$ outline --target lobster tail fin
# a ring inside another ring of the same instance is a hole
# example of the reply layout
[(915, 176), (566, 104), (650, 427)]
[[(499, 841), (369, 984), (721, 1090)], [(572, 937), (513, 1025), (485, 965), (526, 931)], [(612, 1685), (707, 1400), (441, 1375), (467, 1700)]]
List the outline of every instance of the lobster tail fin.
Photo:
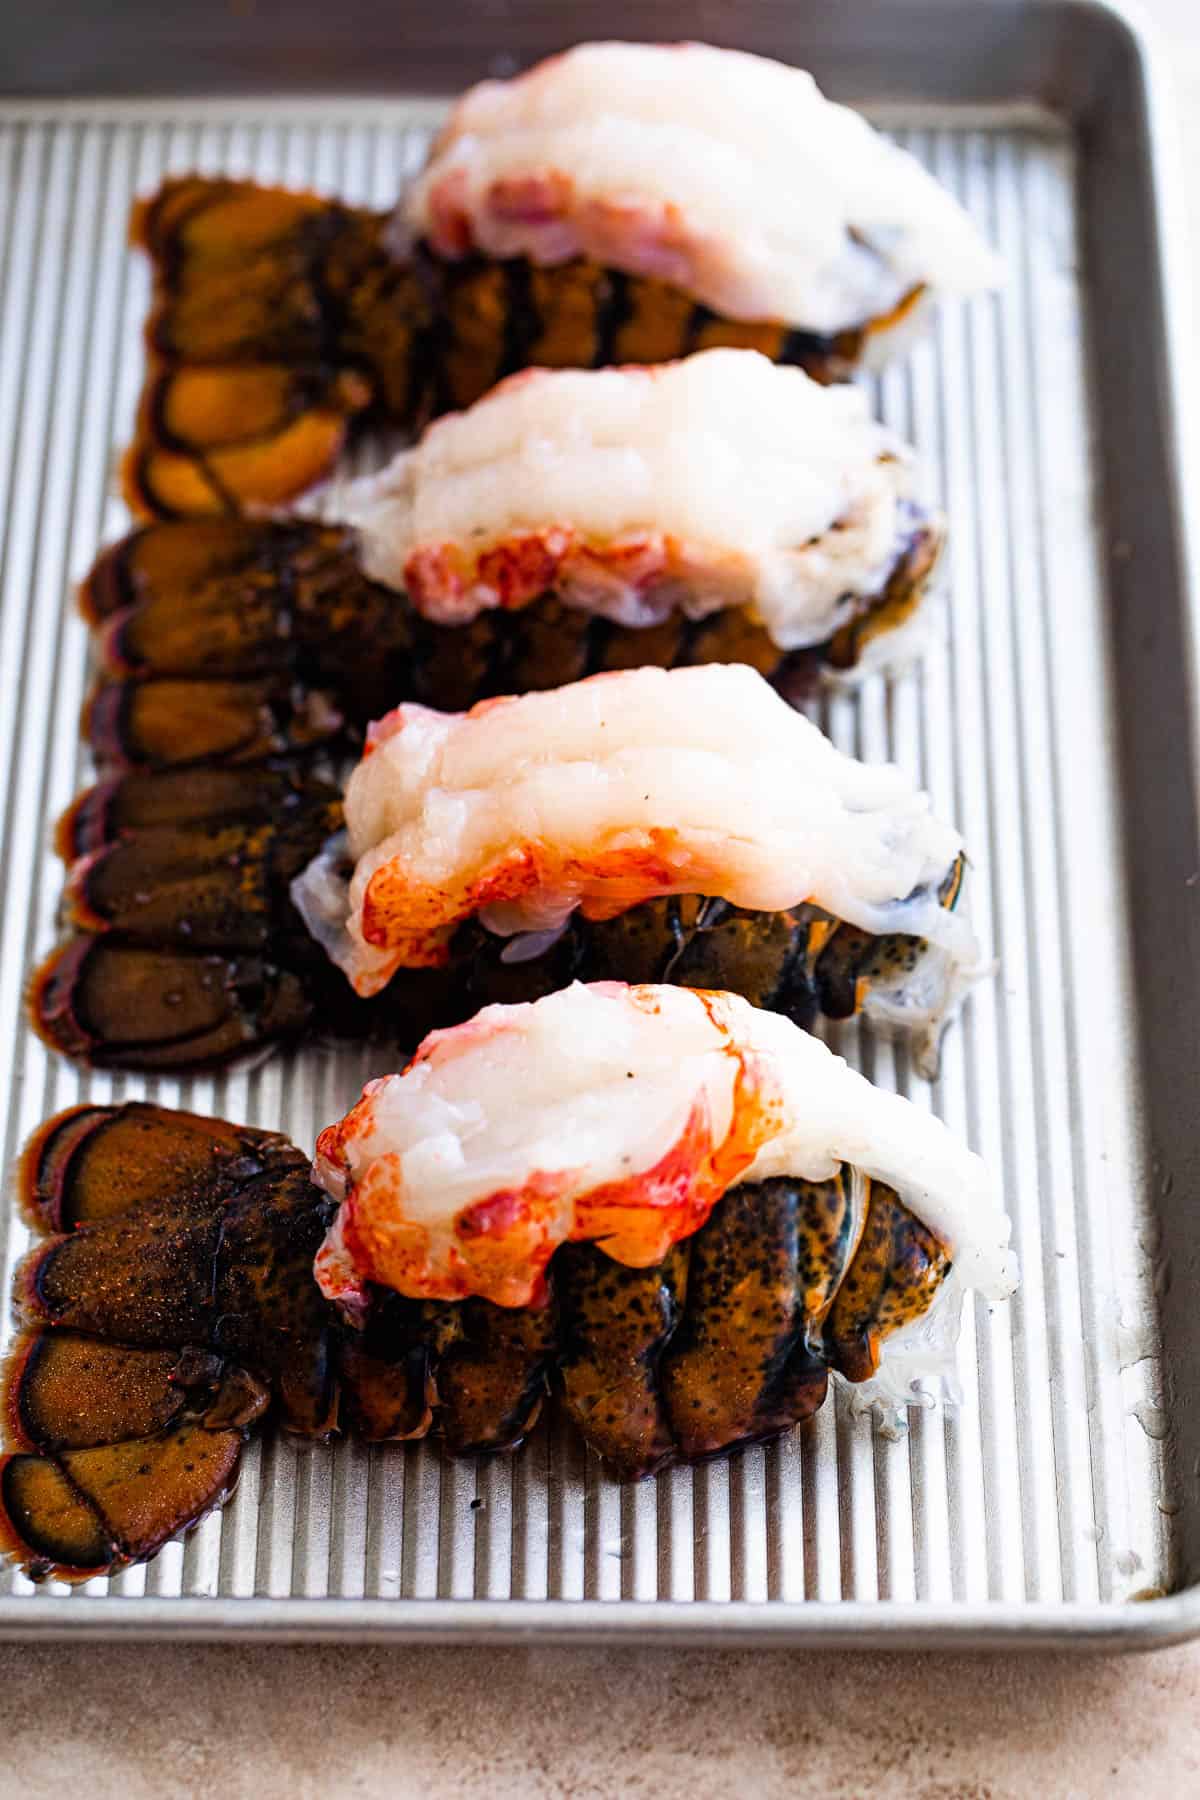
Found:
[(202, 1424), (185, 1423), (153, 1436), (64, 1452), (55, 1457), (17, 1452), (0, 1460), (0, 1547), (19, 1558), (35, 1577), (57, 1574), (69, 1580), (81, 1580), (154, 1555), (168, 1540), (223, 1502), (235, 1481), (244, 1441), (241, 1430), (209, 1430)]
[(285, 1423), (303, 1435), (325, 1437), (337, 1424), (336, 1321), (311, 1279), (311, 1262), (326, 1226), (327, 1202), (308, 1182), (306, 1159), (281, 1136), (141, 1103), (81, 1107), (53, 1119), (36, 1134), (21, 1160), (19, 1180), (25, 1211), (44, 1235), (17, 1273), (17, 1305), (25, 1327), (7, 1363), (0, 1400), (8, 1453), (0, 1464), (0, 1543), (38, 1575), (57, 1570), (74, 1580), (152, 1555), (166, 1540), (221, 1502), (233, 1484), (245, 1437), (276, 1398)]
[(329, 474), (356, 423), (372, 411), (411, 425), (421, 399), (422, 347), (428, 332), (430, 306), (422, 281), (384, 246), (386, 217), (305, 193), (195, 175), (171, 180), (135, 211), (131, 236), (152, 260), (154, 296), (146, 333), (150, 366), (139, 409), (137, 435), (123, 467), (126, 502), (143, 517), (198, 518), (282, 505)]

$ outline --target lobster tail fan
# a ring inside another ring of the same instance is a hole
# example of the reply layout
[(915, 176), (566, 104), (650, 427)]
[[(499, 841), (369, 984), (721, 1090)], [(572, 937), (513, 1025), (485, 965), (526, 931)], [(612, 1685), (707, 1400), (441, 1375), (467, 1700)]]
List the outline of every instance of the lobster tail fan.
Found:
[(358, 421), (375, 410), (411, 424), (419, 394), (414, 378), (428, 324), (428, 301), (419, 279), (383, 249), (381, 217), (306, 194), (192, 176), (168, 182), (135, 213), (132, 238), (151, 255), (155, 291), (147, 333), (150, 369), (139, 407), (137, 437), (124, 465), (125, 498), (137, 514), (172, 518), (227, 514), (281, 505), (328, 474)]
[(279, 1135), (139, 1103), (79, 1107), (52, 1120), (35, 1135), (21, 1160), (19, 1180), (23, 1208), (43, 1236), (17, 1273), (17, 1306), (24, 1328), (7, 1363), (0, 1400), (8, 1452), (0, 1466), (0, 1542), (38, 1575), (56, 1571), (77, 1580), (144, 1558), (223, 1501), (233, 1486), (245, 1440), (276, 1397), (285, 1423), (308, 1436), (326, 1436), (336, 1424), (336, 1322), (311, 1281), (311, 1259), (327, 1225), (328, 1205), (308, 1181), (303, 1156)]

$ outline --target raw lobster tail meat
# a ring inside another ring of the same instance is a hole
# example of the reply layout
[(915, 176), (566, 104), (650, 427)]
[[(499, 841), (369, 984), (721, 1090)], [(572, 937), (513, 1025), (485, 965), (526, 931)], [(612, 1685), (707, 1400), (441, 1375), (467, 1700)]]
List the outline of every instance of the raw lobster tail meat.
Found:
[(699, 892), (751, 910), (782, 910), (808, 902), (873, 934), (898, 930), (935, 939), (957, 963), (978, 956), (969, 928), (941, 905), (936, 890), (963, 849), (959, 834), (933, 816), (927, 800), (894, 765), (864, 765), (837, 751), (812, 723), (791, 709), (748, 667), (727, 665), (670, 671), (648, 668), (598, 676), (551, 692), (495, 699), (456, 715), (405, 704), (371, 727), (364, 754), (346, 786), (344, 808), (352, 873), (343, 895), (323, 856), (292, 889), (312, 929), (361, 994), (377, 992), (398, 969), (441, 965), (458, 923), (475, 916), (500, 937), (556, 932), (578, 907), (588, 921), (608, 921), (645, 900)]
[[(625, 672), (523, 700), (493, 701), (465, 716), (402, 707), (381, 724), (346, 793), (349, 844), (343, 850), (341, 794), (297, 765), (178, 766), (110, 778), (78, 799), (59, 826), (59, 850), (71, 864), (61, 916), (71, 935), (36, 973), (30, 1000), (34, 1026), (61, 1052), (99, 1065), (162, 1069), (214, 1066), (278, 1038), (378, 1035), (407, 1046), (489, 1002), (529, 1000), (575, 980), (630, 979), (727, 988), (804, 1024), (866, 1010), (879, 1024), (914, 1032), (922, 1055), (975, 969), (970, 929), (952, 916), (964, 869), (960, 843), (894, 770), (869, 770), (843, 757), (746, 668)], [(434, 823), (448, 805), (468, 826), (455, 874), (430, 862), (451, 853), (452, 837)], [(535, 801), (545, 838), (531, 845), (519, 830)], [(572, 798), (582, 774), (590, 796), (585, 816)], [(453, 793), (472, 757), (483, 774)], [(737, 857), (721, 848), (736, 814)], [(444, 737), (438, 761), (424, 753)]]
[(876, 605), (916, 534), (938, 526), (917, 498), (915, 460), (907, 445), (872, 418), (865, 394), (855, 387), (823, 387), (748, 350), (716, 350), (667, 364), (596, 371), (528, 370), (504, 381), (471, 408), (438, 421), (378, 475), (345, 486), (328, 505), (360, 529), (366, 571), (406, 595), (417, 610), (441, 624), (465, 624), (489, 609), (518, 610), (551, 591), (569, 607), (638, 628), (660, 624), (676, 610), (693, 619), (735, 608), (760, 621), (781, 650), (821, 646)]
[(466, 406), (514, 370), (660, 363), (713, 347), (749, 348), (833, 382), (892, 342), (927, 295), (978, 290), (996, 281), (997, 264), (956, 204), (916, 164), (844, 108), (825, 102), (809, 76), (776, 63), (707, 46), (584, 45), (509, 82), (483, 82), (460, 99), (418, 179), (391, 216), (230, 178), (176, 177), (136, 210), (132, 236), (154, 259), (154, 303), (146, 334), (151, 363), (125, 479), (129, 503), (142, 514), (185, 518), (281, 504), (327, 474), (353, 427), (374, 419), (410, 427), (430, 412)]
[(649, 1267), (705, 1224), (718, 1199), (741, 1181), (784, 1177), (824, 1183), (845, 1167), (908, 1196), (928, 1228), (952, 1251), (969, 1285), (1002, 1290), (1010, 1274), (1009, 1228), (981, 1161), (961, 1147), (939, 1121), (897, 1096), (882, 1093), (792, 1022), (728, 993), (658, 984), (573, 984), (530, 1004), (489, 1006), (458, 1028), (431, 1033), (403, 1073), (372, 1081), (348, 1116), (320, 1134), (313, 1174), (340, 1206), (315, 1268), (322, 1289), (357, 1323), (369, 1309), (373, 1284), (417, 1299), (454, 1300), (477, 1294), (506, 1307), (538, 1303), (547, 1266), (562, 1243), (594, 1242), (623, 1266)]
[[(316, 1186), (300, 1153), (278, 1136), (141, 1103), (76, 1108), (42, 1127), (21, 1162), (22, 1201), (42, 1237), (16, 1277), (22, 1331), (7, 1369), (0, 1485), (0, 1535), (33, 1573), (83, 1578), (147, 1556), (229, 1494), (246, 1437), (269, 1413), (308, 1438), (350, 1431), (373, 1441), (437, 1434), (455, 1454), (515, 1448), (550, 1394), (617, 1474), (628, 1477), (778, 1435), (822, 1404), (830, 1369), (903, 1399), (911, 1376), (941, 1366), (964, 1284), (999, 1295), (1013, 1285), (1006, 1230), (977, 1162), (926, 1114), (872, 1090), (811, 1039), (724, 996), (608, 986), (558, 995), (540, 1007), (494, 1008), (458, 1031), (435, 1034), (406, 1076), (374, 1084), (347, 1119), (323, 1134)], [(440, 1093), (472, 1101), (487, 1127), (457, 1179), (421, 1188)], [(558, 1035), (557, 1088), (514, 1085), (489, 1050), (499, 1033), (512, 1069), (544, 1034)], [(600, 1034), (578, 1035), (580, 1005), (613, 1013)], [(563, 1173), (551, 1178), (559, 1143), (573, 1145), (569, 1216)], [(488, 1171), (518, 1175), (519, 1191), (487, 1197)], [(458, 1248), (484, 1280), (451, 1279)], [(511, 1304), (483, 1297), (505, 1269)], [(377, 1264), (369, 1281), (354, 1260), (371, 1243)], [(692, 1112), (681, 1136), (677, 1099), (690, 1091)], [(423, 1207), (424, 1226), (404, 1225), (404, 1205)], [(619, 1194), (607, 1170), (627, 1168)]]
[(776, 317), (819, 333), (860, 328), (904, 302), (916, 286), (967, 293), (996, 279), (996, 261), (956, 202), (908, 156), (872, 130), (860, 116), (825, 99), (810, 75), (776, 61), (697, 43), (668, 45), (581, 43), (510, 80), (480, 82), (456, 103), (398, 211), (399, 222), (445, 257), (527, 255), (542, 266), (557, 266), (581, 254), (615, 262), (625, 269), (681, 282), (706, 304), (742, 321)]

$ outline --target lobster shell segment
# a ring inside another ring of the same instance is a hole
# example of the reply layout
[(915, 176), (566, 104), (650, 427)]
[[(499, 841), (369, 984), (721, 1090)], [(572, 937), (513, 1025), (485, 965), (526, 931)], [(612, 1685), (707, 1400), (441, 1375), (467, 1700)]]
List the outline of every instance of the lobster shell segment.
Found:
[(186, 1423), (150, 1437), (60, 1453), (55, 1459), (18, 1453), (0, 1460), (0, 1547), (20, 1557), (31, 1574), (42, 1576), (53, 1573), (79, 1581), (155, 1555), (165, 1542), (221, 1504), (232, 1490), (245, 1440), (240, 1430), (215, 1431)]
[[(392, 269), (380, 243), (382, 221), (374, 215), (300, 194), (233, 181), (186, 177), (170, 182), (135, 211), (132, 236), (150, 253), (154, 266), (154, 298), (146, 332), (150, 369), (139, 407), (137, 437), (124, 466), (126, 496), (134, 510), (171, 516), (205, 515), (280, 504), (320, 479), (339, 456), (353, 422), (376, 405), (381, 381), (355, 341), (354, 311), (359, 306), (369, 319), (384, 291), (392, 302), (393, 330), (382, 334), (391, 355), (411, 353), (415, 336), (403, 327), (407, 315), (423, 326), (428, 306), (419, 282)], [(383, 384), (394, 398), (408, 400), (408, 369)]]
[(302, 754), (337, 743), (343, 728), (343, 717), (326, 693), (297, 685), (284, 678), (206, 679), (165, 677), (142, 680), (99, 681), (86, 701), (81, 732), (100, 764), (119, 768), (155, 770), (207, 763), (237, 766)]
[(29, 994), (29, 1016), (37, 1032), (57, 1051), (95, 1066), (155, 1069), (197, 1069), (223, 1065), (275, 1040), (299, 1035), (312, 1018), (311, 1002), (299, 976), (268, 961), (251, 955), (225, 957), (131, 947), (112, 943), (107, 937), (75, 936), (36, 970)]
[(304, 1157), (283, 1136), (181, 1111), (173, 1112), (143, 1101), (116, 1105), (84, 1105), (56, 1115), (34, 1134), (22, 1154), (18, 1177), (18, 1198), (26, 1215), (40, 1231), (66, 1232), (124, 1214), (166, 1190), (178, 1196), (209, 1188), (213, 1183), (262, 1173), (272, 1168), (303, 1165)]

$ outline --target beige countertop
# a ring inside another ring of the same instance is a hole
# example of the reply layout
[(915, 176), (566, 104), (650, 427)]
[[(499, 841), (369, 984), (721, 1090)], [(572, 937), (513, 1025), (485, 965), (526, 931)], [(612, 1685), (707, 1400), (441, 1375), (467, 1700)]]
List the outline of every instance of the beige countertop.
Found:
[[(1009, 1800), (1009, 1796), (1188, 1795), (1200, 1793), (1200, 1645), (1139, 1658), (829, 1655), (649, 1651), (127, 1647), (0, 1646), (0, 1714), (11, 1733), (0, 1796), (82, 1795), (85, 1800), (197, 1795), (299, 1800), (312, 1794), (586, 1796), (644, 1792), (658, 1800), (709, 1795), (917, 1796), (921, 1800)], [(1200, 246), (1200, 0), (1143, 0), (1168, 37), (1187, 167), (1194, 246)]]
[(166, 1796), (304, 1800), (309, 1796), (436, 1796), (585, 1800), (617, 1794), (669, 1800), (735, 1795), (740, 1800), (824, 1799), (1017, 1800), (1124, 1795), (1181, 1800), (1200, 1792), (1200, 1648), (1135, 1659), (1036, 1658), (529, 1650), (119, 1649), (9, 1649), (0, 1663), (0, 1702), (19, 1749), (19, 1768), (0, 1772), (0, 1793), (36, 1800), (162, 1800)]

